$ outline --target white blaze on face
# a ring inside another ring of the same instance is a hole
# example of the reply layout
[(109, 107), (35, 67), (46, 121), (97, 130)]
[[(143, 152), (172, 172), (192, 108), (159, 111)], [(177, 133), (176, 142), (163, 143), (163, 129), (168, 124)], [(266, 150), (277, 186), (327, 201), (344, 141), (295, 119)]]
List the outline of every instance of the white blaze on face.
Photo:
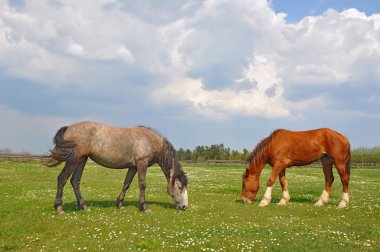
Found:
[(188, 199), (187, 188), (184, 186), (182, 184), (179, 180), (176, 180), (173, 187), (173, 194), (171, 195), (174, 201), (177, 205), (177, 209), (183, 210), (188, 208)]
[(182, 203), (181, 201), (180, 206), (182, 206), (182, 209), (187, 209), (188, 205), (188, 196), (187, 189), (188, 188), (184, 187), (181, 194), (181, 199)]

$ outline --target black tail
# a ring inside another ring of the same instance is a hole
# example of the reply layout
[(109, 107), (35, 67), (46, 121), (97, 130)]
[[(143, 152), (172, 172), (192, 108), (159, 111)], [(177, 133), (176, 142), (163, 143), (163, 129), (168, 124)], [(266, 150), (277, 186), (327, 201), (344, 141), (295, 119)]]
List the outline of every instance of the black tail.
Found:
[(53, 140), (53, 142), (55, 145), (54, 149), (50, 151), (49, 160), (44, 164), (49, 167), (53, 167), (57, 166), (63, 162), (70, 161), (75, 161), (77, 157), (76, 153), (76, 149), (77, 145), (75, 142), (71, 141), (65, 141), (64, 138), (64, 134), (68, 127), (69, 126), (64, 126), (58, 130)]

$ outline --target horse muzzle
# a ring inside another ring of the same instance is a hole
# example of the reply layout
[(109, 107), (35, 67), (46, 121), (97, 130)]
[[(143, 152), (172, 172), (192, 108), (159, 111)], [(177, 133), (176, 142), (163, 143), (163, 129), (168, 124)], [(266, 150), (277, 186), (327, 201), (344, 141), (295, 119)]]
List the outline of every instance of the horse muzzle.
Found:
[(180, 205), (178, 204), (176, 208), (178, 210), (185, 210), (189, 207), (186, 205)]

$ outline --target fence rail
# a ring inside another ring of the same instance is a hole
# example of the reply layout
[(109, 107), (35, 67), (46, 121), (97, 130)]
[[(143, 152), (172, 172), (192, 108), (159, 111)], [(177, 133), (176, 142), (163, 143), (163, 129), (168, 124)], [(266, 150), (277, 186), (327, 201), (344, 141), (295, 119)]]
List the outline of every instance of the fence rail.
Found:
[(35, 160), (40, 161), (46, 161), (48, 158), (48, 156), (40, 155), (1, 155), (0, 153), (0, 161), (18, 162), (33, 161)]
[[(37, 161), (47, 161), (49, 156), (43, 155), (9, 155), (0, 154), (0, 161), (15, 162)], [(247, 163), (246, 161), (242, 160), (213, 160), (199, 161), (185, 160), (180, 162), (187, 164), (235, 164), (246, 165)], [(380, 167), (380, 162), (376, 163), (364, 162), (353, 162), (351, 165), (352, 168), (365, 167)], [(306, 166), (313, 167), (322, 167), (321, 163), (318, 161)]]
[[(246, 165), (247, 163), (247, 161), (241, 160), (215, 160), (197, 161), (189, 160), (185, 160), (180, 162), (190, 164), (198, 164), (196, 163), (203, 164), (237, 164)], [(360, 167), (380, 167), (380, 162), (376, 163), (366, 162), (353, 162), (351, 165), (351, 167), (355, 168)], [(305, 166), (312, 167), (322, 167), (322, 164), (318, 161)]]

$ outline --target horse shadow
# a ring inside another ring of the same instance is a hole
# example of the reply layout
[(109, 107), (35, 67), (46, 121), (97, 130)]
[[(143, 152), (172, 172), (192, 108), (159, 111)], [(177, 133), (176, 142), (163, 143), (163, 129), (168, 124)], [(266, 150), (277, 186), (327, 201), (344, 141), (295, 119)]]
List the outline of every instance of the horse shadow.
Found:
[[(117, 209), (116, 205), (116, 201), (104, 200), (105, 201), (93, 200), (88, 200), (90, 201), (86, 201), (90, 208), (90, 209), (95, 208), (113, 208)], [(148, 206), (153, 205), (158, 206), (162, 208), (169, 209), (176, 209), (176, 207), (174, 203), (155, 201), (147, 201)], [(63, 205), (65, 212), (74, 212), (79, 211), (79, 208), (75, 200), (71, 202), (68, 202)], [(137, 209), (139, 209), (139, 201), (133, 200), (135, 201), (125, 201), (124, 204), (124, 208), (128, 208), (133, 207)]]
[[(293, 197), (290, 199), (290, 203), (316, 203), (318, 199), (319, 198), (313, 199), (302, 197)], [(279, 203), (281, 198), (272, 198), (271, 201), (271, 203)], [(261, 198), (255, 198), (253, 202), (254, 203), (259, 203), (261, 200)], [(238, 203), (242, 204), (241, 199), (236, 199), (235, 202)]]

